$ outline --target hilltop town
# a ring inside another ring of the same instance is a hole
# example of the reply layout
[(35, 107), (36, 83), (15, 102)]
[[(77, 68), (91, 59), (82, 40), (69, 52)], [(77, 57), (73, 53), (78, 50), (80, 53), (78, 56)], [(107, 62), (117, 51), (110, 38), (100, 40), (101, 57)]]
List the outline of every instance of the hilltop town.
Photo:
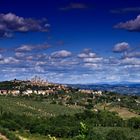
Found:
[(0, 82), (0, 95), (11, 95), (15, 96), (20, 95), (28, 95), (28, 96), (32, 94), (44, 95), (57, 94), (62, 92), (64, 93), (68, 93), (72, 91), (73, 90), (77, 90), (82, 93), (89, 94), (95, 94), (102, 95), (102, 91), (93, 90), (77, 89), (71, 87), (63, 84), (58, 84), (49, 82), (46, 80), (44, 80), (39, 77), (36, 76), (30, 80), (18, 80), (16, 79), (9, 81)]

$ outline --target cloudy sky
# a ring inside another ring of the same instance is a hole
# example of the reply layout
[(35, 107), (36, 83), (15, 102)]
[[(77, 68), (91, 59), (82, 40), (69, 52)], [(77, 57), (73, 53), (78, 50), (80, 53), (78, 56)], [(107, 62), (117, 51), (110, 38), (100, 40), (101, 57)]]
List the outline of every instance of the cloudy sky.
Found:
[(140, 82), (140, 0), (33, 0), (1, 0), (0, 5), (0, 80), (23, 79), (29, 79), (36, 75), (48, 80), (48, 81), (60, 83), (99, 83)]

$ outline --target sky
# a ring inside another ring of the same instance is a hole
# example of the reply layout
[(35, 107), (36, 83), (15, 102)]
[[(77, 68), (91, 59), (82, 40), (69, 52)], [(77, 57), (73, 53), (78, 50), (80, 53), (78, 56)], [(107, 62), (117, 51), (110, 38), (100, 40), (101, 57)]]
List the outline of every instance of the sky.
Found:
[(140, 0), (33, 0), (1, 0), (0, 3), (0, 81), (7, 80), (18, 79), (22, 80), (29, 79), (35, 76), (38, 76), (51, 82), (59, 83), (78, 84), (111, 83), (131, 82), (134, 83), (140, 83)]

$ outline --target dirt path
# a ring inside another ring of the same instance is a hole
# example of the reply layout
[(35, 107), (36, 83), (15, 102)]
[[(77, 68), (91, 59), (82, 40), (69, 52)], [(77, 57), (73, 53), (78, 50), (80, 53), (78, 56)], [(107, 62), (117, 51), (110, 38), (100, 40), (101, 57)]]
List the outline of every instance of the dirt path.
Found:
[(10, 140), (8, 139), (3, 135), (0, 133), (0, 140)]

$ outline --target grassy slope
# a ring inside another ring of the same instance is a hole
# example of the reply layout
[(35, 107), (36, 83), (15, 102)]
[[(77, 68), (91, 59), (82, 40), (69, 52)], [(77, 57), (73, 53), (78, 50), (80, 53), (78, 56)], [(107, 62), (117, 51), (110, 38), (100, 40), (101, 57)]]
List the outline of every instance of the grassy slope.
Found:
[(73, 114), (79, 112), (83, 111), (79, 108), (68, 107), (60, 105), (53, 104), (49, 104), (49, 103), (45, 101), (43, 102), (39, 101), (27, 100), (23, 98), (12, 97), (8, 97), (0, 96), (0, 107), (2, 107), (2, 109), (6, 111), (10, 111), (16, 114), (26, 114), (32, 116), (42, 116), (47, 117), (63, 114)]
[[(26, 114), (32, 116), (39, 116), (48, 117), (63, 114), (74, 114), (83, 110), (82, 108), (73, 106), (67, 107), (63, 105), (53, 104), (48, 103), (50, 102), (42, 101), (37, 101), (24, 99), (24, 98), (0, 96), (0, 108), (2, 107), (3, 110), (8, 111), (14, 112), (16, 114)], [(105, 108), (110, 111), (113, 111), (118, 112), (118, 113), (121, 117), (125, 119), (133, 117), (139, 117), (140, 115), (135, 114), (134, 112), (130, 112), (129, 109), (115, 106), (116, 107), (114, 107), (110, 105), (106, 105), (106, 107)], [(104, 109), (104, 105), (102, 104), (98, 104), (97, 107), (99, 109)]]
[(126, 119), (134, 117), (138, 117), (140, 116), (132, 112), (131, 112), (126, 108), (124, 108), (120, 107), (122, 108), (116, 107), (112, 107), (107, 110), (112, 111), (118, 112), (118, 113), (122, 118)]
[[(120, 107), (116, 106), (106, 105), (105, 109), (112, 112), (117, 112), (121, 118), (122, 117), (124, 119), (128, 119), (134, 117), (140, 117), (140, 115), (137, 114), (133, 112), (129, 111), (129, 109), (128, 108)], [(99, 109), (104, 109), (104, 105), (100, 104), (98, 104), (97, 107)]]

